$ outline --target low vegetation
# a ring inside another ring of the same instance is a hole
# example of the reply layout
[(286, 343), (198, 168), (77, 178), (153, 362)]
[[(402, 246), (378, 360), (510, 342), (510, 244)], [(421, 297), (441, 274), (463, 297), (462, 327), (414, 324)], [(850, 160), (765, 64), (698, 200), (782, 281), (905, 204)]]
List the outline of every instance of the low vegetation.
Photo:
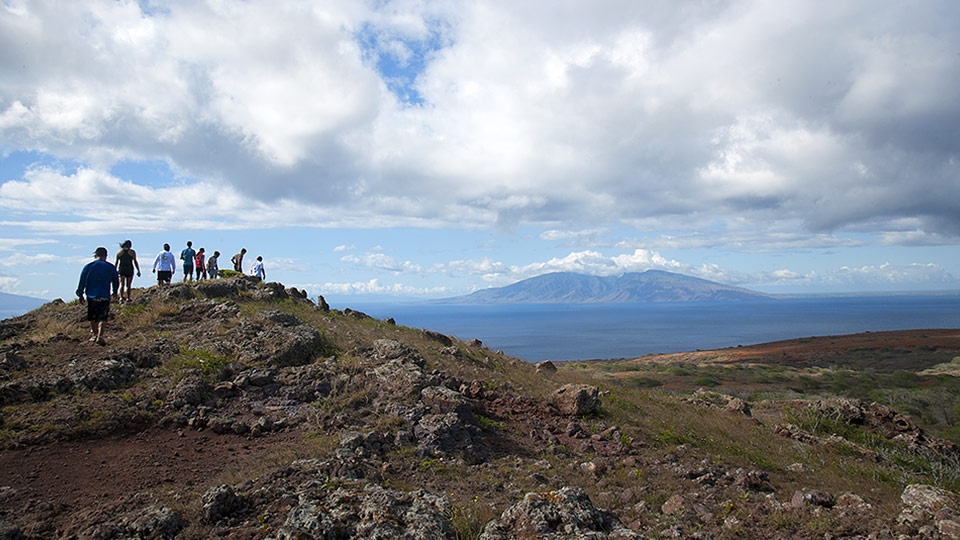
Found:
[[(136, 301), (114, 310), (105, 346), (89, 344), (78, 304), (57, 302), (0, 325), (0, 472), (10, 485), (0, 503), (0, 526), (13, 523), (24, 537), (84, 535), (95, 528), (131, 532), (118, 516), (142, 499), (179, 515), (176, 538), (269, 537), (289, 525), (296, 501), (311, 496), (377, 487), (402, 493), (429, 492), (443, 497), (451, 538), (475, 540), (489, 523), (530, 494), (552, 493), (564, 487), (581, 488), (596, 506), (610, 511), (627, 527), (648, 537), (769, 538), (784, 534), (797, 538), (854, 537), (884, 530), (876, 539), (910, 533), (898, 519), (903, 491), (912, 484), (924, 484), (960, 495), (960, 379), (956, 378), (960, 339), (949, 350), (939, 336), (902, 340), (821, 351), (817, 340), (761, 351), (717, 351), (539, 367), (470, 342), (369, 317), (350, 309), (326, 310), (279, 286), (240, 278), (221, 280), (219, 290), (197, 284), (139, 290)], [(581, 415), (561, 415), (553, 401), (564, 384), (597, 388), (600, 408)], [(225, 484), (244, 502), (225, 517), (211, 518), (207, 493)], [(870, 411), (871, 402), (900, 414), (897, 434), (843, 411)], [(432, 411), (437, 420), (454, 413), (459, 431), (429, 447), (426, 421)], [(107, 488), (88, 474), (101, 465), (102, 453), (118, 456)], [(71, 448), (76, 464), (42, 459), (61, 448)], [(28, 503), (37, 499), (60, 505), (54, 513)], [(55, 491), (67, 479), (74, 493)], [(420, 390), (438, 389), (430, 400)], [(36, 477), (21, 472), (33, 465)], [(804, 346), (818, 354), (803, 357)], [(809, 493), (825, 494), (826, 504)]]

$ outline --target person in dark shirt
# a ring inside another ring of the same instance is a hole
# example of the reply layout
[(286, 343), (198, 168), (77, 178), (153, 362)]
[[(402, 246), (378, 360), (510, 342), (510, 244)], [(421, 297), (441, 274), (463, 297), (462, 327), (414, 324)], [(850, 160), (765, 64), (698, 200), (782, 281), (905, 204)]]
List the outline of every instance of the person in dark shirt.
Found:
[(106, 247), (97, 247), (94, 253), (95, 260), (85, 265), (81, 272), (78, 287), (76, 293), (81, 304), (87, 303), (87, 318), (90, 323), (91, 337), (90, 342), (103, 343), (103, 327), (109, 316), (110, 298), (117, 299), (119, 290), (119, 277), (116, 267), (112, 264), (106, 261), (108, 253)]
[(136, 253), (132, 248), (132, 244), (131, 240), (126, 240), (120, 244), (121, 249), (116, 253), (115, 265), (120, 276), (121, 285), (120, 290), (120, 304), (132, 300), (131, 292), (134, 269), (138, 278), (141, 276), (140, 269)]

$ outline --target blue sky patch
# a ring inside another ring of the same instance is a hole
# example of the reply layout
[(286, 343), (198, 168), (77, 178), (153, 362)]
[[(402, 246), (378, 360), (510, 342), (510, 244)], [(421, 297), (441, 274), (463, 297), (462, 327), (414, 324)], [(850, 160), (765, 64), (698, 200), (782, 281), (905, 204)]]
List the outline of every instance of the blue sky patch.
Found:
[(401, 103), (414, 106), (423, 104), (423, 98), (417, 90), (416, 83), (419, 75), (425, 71), (434, 53), (442, 49), (445, 43), (444, 35), (440, 22), (428, 23), (428, 34), (422, 38), (413, 38), (368, 24), (363, 25), (356, 35), (356, 41), (362, 48), (365, 60), (373, 66), (381, 76), (388, 88), (398, 99)]

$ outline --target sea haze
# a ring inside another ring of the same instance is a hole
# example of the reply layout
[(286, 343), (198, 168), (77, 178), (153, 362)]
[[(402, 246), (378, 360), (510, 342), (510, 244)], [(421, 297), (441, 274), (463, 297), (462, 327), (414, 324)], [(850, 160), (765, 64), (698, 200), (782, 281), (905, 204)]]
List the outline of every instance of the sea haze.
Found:
[(795, 338), (877, 331), (932, 328), (960, 328), (960, 295), (791, 298), (773, 301), (576, 304), (507, 304), (483, 305), (403, 304), (351, 304), (346, 306), (380, 319), (393, 318), (399, 325), (432, 330), (467, 340), (477, 338), (490, 348), (528, 361), (606, 359), (637, 357), (645, 355), (731, 347)]

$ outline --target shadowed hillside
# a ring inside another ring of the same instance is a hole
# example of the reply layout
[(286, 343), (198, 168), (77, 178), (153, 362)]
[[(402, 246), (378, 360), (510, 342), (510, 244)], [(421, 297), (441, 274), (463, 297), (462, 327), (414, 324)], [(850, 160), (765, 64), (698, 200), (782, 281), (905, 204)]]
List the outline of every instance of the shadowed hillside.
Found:
[[(455, 338), (313, 303), (300, 291), (248, 277), (136, 290), (134, 303), (114, 307), (104, 346), (90, 343), (80, 304), (55, 301), (25, 315), (0, 322), (0, 538), (484, 538), (877, 538), (955, 538), (960, 480), (952, 426), (959, 409), (927, 415), (936, 392), (955, 392), (956, 335), (929, 336), (935, 345), (914, 337), (907, 369), (870, 369), (865, 357), (886, 358), (896, 339), (868, 350), (834, 350), (830, 366), (807, 362), (792, 366), (763, 360), (800, 352), (782, 348), (743, 358), (650, 357), (628, 361), (534, 365)], [(876, 390), (877, 404), (854, 392), (856, 388)], [(843, 368), (847, 353), (858, 360)]]

